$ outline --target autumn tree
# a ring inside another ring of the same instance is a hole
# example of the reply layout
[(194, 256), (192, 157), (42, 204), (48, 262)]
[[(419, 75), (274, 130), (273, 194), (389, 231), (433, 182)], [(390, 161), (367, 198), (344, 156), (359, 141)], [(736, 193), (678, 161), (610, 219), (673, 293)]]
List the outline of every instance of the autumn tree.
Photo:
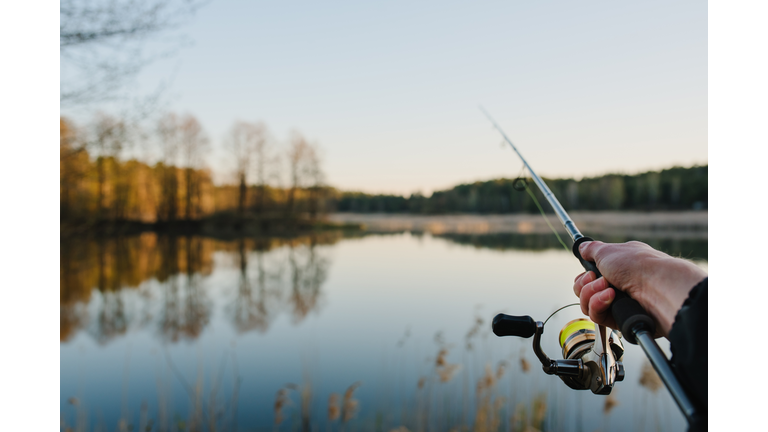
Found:
[(89, 143), (96, 158), (97, 192), (97, 215), (99, 219), (104, 219), (107, 210), (106, 205), (106, 195), (108, 170), (112, 170), (113, 178), (117, 177), (117, 170), (119, 166), (116, 161), (127, 144), (128, 138), (128, 129), (125, 123), (121, 120), (104, 113), (98, 113), (92, 126), (92, 138)]
[(83, 133), (74, 123), (63, 117), (60, 120), (60, 218), (63, 220), (71, 218), (78, 207), (82, 207), (77, 200), (82, 182), (89, 170), (89, 156), (86, 148)]

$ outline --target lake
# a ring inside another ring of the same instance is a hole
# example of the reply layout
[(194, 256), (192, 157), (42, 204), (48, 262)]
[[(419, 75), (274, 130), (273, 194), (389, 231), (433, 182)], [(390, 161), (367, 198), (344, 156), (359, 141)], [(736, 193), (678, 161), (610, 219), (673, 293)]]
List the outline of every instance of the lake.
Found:
[[(60, 408), (63, 430), (123, 430), (356, 431), (527, 430), (599, 431), (685, 430), (684, 419), (637, 346), (625, 344), (625, 377), (608, 397), (567, 388), (558, 377), (544, 375), (527, 339), (495, 337), (489, 325), (494, 314), (529, 315), (542, 322), (559, 307), (578, 301), (571, 290), (574, 277), (583, 270), (552, 234), (489, 233), (485, 234), (411, 232), (371, 233), (330, 231), (290, 238), (226, 239), (169, 236), (146, 232), (139, 236), (61, 241)], [(686, 257), (707, 269), (707, 237), (666, 238), (656, 236), (646, 241), (670, 254)], [(553, 316), (546, 325), (541, 347), (552, 358), (561, 358), (557, 335), (564, 324), (582, 315), (578, 307), (570, 307)]]

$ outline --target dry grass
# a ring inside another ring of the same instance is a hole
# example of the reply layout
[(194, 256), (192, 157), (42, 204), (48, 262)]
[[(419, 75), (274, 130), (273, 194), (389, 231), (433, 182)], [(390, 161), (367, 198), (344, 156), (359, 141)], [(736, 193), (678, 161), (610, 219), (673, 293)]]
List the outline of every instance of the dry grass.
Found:
[(436, 372), (440, 382), (445, 383), (450, 382), (454, 376), (461, 368), (461, 364), (451, 364), (447, 362), (446, 358), (449, 352), (448, 347), (444, 347), (440, 349), (435, 362), (435, 366)]
[(496, 386), (504, 375), (506, 368), (506, 362), (503, 361), (498, 364), (495, 373), (490, 364), (486, 364), (484, 374), (478, 381), (476, 385), (477, 408), (476, 409), (473, 431), (478, 432), (485, 432), (498, 431), (502, 421), (502, 411), (506, 404), (506, 398), (494, 392)]
[(358, 400), (353, 398), (353, 394), (356, 388), (362, 384), (360, 382), (356, 382), (347, 388), (344, 394), (342, 405), (341, 414), (341, 420), (345, 423), (352, 419), (357, 412), (359, 404)]
[(605, 397), (603, 412), (606, 415), (608, 415), (618, 403), (618, 402), (614, 395), (613, 396), (612, 394)]
[(292, 404), (288, 393), (290, 389), (286, 388), (281, 388), (276, 394), (273, 410), (275, 419), (275, 424), (279, 425), (283, 422), (284, 418), (284, 408)]
[(650, 363), (646, 361), (642, 367), (641, 374), (639, 382), (642, 386), (650, 390), (651, 392), (656, 393), (663, 385), (662, 381)]
[(520, 362), (521, 370), (525, 373), (526, 373), (530, 371), (530, 365), (528, 361), (523, 357), (520, 358)]
[(333, 421), (337, 420), (340, 416), (341, 409), (339, 403), (339, 396), (337, 393), (333, 393), (329, 396), (328, 407), (328, 417), (329, 421)]

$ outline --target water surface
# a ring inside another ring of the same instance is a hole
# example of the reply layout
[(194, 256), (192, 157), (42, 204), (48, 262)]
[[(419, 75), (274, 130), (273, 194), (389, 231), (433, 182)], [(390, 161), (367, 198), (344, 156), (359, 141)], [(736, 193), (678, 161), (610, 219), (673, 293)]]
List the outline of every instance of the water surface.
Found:
[[(571, 289), (574, 276), (582, 271), (573, 256), (550, 238), (540, 235), (435, 235), (406, 233), (346, 236), (333, 232), (290, 239), (238, 239), (226, 241), (200, 237), (168, 237), (149, 233), (134, 237), (61, 242), (61, 357), (60, 410), (64, 427), (119, 430), (297, 430), (308, 424), (312, 430), (391, 430), (405, 425), (409, 430), (444, 430), (462, 426), (476, 430), (505, 430), (527, 423), (549, 430), (684, 430), (684, 419), (647, 365), (640, 348), (628, 345), (624, 360), (626, 376), (609, 398), (569, 389), (557, 378), (543, 374), (530, 348), (531, 339), (497, 338), (490, 332), (490, 320), (497, 312), (530, 316), (543, 321), (553, 311), (576, 300)], [(690, 257), (706, 269), (706, 240), (666, 241), (654, 238), (655, 246), (675, 255)], [(548, 321), (542, 347), (553, 358), (560, 358), (557, 336), (562, 325), (581, 314), (577, 308), (568, 308)]]

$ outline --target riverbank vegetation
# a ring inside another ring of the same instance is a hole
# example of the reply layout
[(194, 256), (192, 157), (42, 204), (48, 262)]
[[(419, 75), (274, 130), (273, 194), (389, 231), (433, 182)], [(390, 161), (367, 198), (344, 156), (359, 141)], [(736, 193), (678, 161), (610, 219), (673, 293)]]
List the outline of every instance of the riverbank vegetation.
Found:
[[(651, 171), (633, 175), (611, 174), (577, 180), (572, 178), (544, 179), (558, 200), (569, 210), (601, 211), (605, 210), (620, 211), (701, 210), (708, 207), (708, 165), (688, 167), (675, 167), (658, 171)], [(458, 185), (448, 190), (436, 191), (429, 197), (416, 193), (407, 197), (394, 195), (375, 195), (358, 192), (344, 192), (338, 196), (335, 208), (340, 212), (371, 213), (401, 213), (424, 214), (467, 213), (492, 214), (537, 213), (539, 209), (527, 192), (514, 189), (516, 179), (497, 179)], [(537, 187), (528, 179), (527, 184), (547, 212), (551, 211)]]

